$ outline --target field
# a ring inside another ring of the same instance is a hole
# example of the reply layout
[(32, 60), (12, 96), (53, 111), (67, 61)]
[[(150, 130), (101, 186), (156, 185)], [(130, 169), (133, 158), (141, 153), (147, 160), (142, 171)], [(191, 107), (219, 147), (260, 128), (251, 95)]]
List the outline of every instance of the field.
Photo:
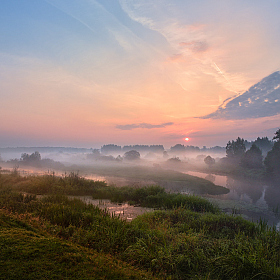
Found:
[[(73, 173), (63, 177), (57, 177), (53, 175), (22, 177), (15, 173), (0, 175), (0, 244), (1, 250), (0, 259), (1, 279), (280, 279), (280, 233), (273, 228), (269, 228), (263, 221), (256, 224), (234, 216), (223, 214), (216, 206), (201, 198), (165, 192), (163, 188), (156, 186), (149, 186), (141, 188), (116, 188), (101, 182), (86, 180)], [(67, 198), (67, 194), (84, 195), (92, 195), (97, 198), (105, 197), (115, 201), (129, 201), (133, 204), (155, 207), (155, 211), (139, 216), (130, 223), (92, 205), (87, 205), (80, 200)], [(45, 194), (40, 200), (35, 194)]]

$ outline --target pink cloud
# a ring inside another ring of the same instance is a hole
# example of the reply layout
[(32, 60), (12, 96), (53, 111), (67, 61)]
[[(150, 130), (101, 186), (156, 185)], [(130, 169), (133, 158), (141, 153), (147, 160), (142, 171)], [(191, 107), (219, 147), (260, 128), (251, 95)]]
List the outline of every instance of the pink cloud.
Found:
[(206, 52), (209, 48), (209, 46), (207, 42), (203, 41), (193, 41), (189, 42), (180, 42), (179, 45), (180, 47), (187, 48), (196, 53), (199, 52)]

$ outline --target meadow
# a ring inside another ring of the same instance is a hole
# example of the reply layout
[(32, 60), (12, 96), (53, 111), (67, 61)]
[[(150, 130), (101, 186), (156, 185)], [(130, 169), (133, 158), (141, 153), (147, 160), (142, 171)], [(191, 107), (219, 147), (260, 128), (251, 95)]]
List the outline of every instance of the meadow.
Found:
[[(217, 206), (197, 196), (168, 193), (161, 187), (153, 186), (134, 188), (127, 187), (117, 188), (98, 181), (87, 180), (74, 173), (60, 177), (53, 175), (21, 177), (16, 171), (9, 174), (0, 174), (0, 259), (1, 279), (280, 279), (280, 234), (275, 228), (267, 226), (265, 222), (253, 223), (245, 220), (241, 217), (222, 213)], [(100, 209), (96, 206), (86, 204), (79, 199), (72, 199), (67, 196), (72, 195), (91, 195), (95, 198), (105, 198), (117, 202), (128, 201), (132, 204), (153, 207), (155, 211), (144, 214), (129, 222)], [(36, 194), (45, 194), (40, 199)]]

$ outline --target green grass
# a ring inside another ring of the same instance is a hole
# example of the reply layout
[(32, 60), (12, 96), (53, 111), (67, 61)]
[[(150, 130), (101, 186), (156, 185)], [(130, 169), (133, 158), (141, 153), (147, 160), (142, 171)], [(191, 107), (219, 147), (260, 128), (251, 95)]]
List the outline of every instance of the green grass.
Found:
[(91, 195), (96, 188), (101, 188), (107, 186), (106, 182), (99, 181), (87, 180), (76, 173), (72, 172), (63, 176), (59, 177), (54, 174), (50, 175), (36, 176), (21, 176), (18, 174), (13, 172), (10, 174), (0, 174), (0, 185), (12, 187), (14, 191), (15, 190), (35, 194), (54, 194), (77, 195)]
[(186, 195), (175, 193), (166, 193), (165, 189), (161, 187), (157, 186), (139, 187), (117, 187), (108, 186), (96, 189), (93, 195), (93, 198), (98, 199), (109, 199), (113, 202), (117, 202), (120, 203), (124, 202), (128, 202), (133, 205), (138, 205), (143, 207), (147, 207), (161, 209), (169, 209), (181, 207), (187, 209), (197, 212), (207, 212), (218, 213), (220, 210), (211, 203), (206, 200), (194, 195)]
[(0, 279), (18, 280), (19, 279), (56, 279), (120, 279), (156, 279), (149, 273), (137, 269), (126, 263), (119, 260), (113, 256), (95, 251), (49, 234), (44, 231), (39, 229), (39, 224), (35, 227), (31, 225), (32, 220), (26, 221), (1, 211), (0, 216)]
[[(28, 179), (20, 179), (12, 184), (7, 178), (2, 178), (0, 190), (0, 240), (1, 252), (0, 267), (2, 279), (153, 279), (151, 273), (161, 279), (280, 279), (280, 233), (273, 228), (267, 227), (265, 223), (254, 224), (241, 218), (222, 214), (214, 205), (203, 199), (193, 196), (167, 194), (162, 188), (153, 186), (133, 189), (129, 187), (117, 189), (106, 186), (94, 186), (95, 195), (110, 195), (118, 199), (132, 200), (136, 203), (146, 203), (163, 209), (141, 215), (129, 223), (92, 205), (88, 205), (77, 199), (70, 199), (63, 195), (53, 195), (38, 199), (33, 195), (24, 195), (16, 191), (19, 187), (18, 182)], [(77, 178), (81, 190), (84, 182), (87, 189), (92, 184)], [(98, 194), (100, 187), (104, 192)], [(42, 183), (47, 178), (41, 177)], [(33, 189), (35, 181), (31, 181)]]

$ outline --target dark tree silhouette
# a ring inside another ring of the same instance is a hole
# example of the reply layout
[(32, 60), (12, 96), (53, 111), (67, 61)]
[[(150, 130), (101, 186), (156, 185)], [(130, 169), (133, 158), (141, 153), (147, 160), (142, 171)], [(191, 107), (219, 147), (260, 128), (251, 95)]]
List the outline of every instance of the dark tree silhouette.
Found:
[(246, 149), (245, 145), (245, 141), (242, 137), (242, 140), (239, 136), (236, 140), (237, 141), (233, 141), (233, 140), (228, 142), (226, 148), (226, 154), (228, 159), (237, 160), (241, 160), (241, 158), (245, 153)]
[(266, 167), (266, 171), (269, 176), (271, 176), (271, 178), (279, 180), (280, 178), (280, 129), (278, 129), (275, 134), (274, 138), (272, 139), (276, 140), (276, 141), (273, 146), (271, 151), (269, 151), (264, 161), (265, 167)]
[(139, 152), (135, 150), (131, 150), (131, 151), (126, 152), (123, 157), (124, 157), (125, 160), (136, 160), (140, 159), (140, 154)]
[(101, 153), (106, 155), (109, 154), (116, 153), (120, 153), (121, 151), (121, 146), (116, 145), (112, 144), (107, 144), (109, 145), (103, 145), (101, 148)]
[(209, 166), (213, 166), (211, 165), (215, 164), (215, 159), (210, 156), (209, 154), (208, 156), (204, 158), (204, 162)]
[(258, 138), (252, 143), (257, 145), (256, 146), (260, 148), (264, 156), (265, 155), (266, 155), (268, 151), (270, 151), (272, 148), (274, 143), (273, 142), (273, 141), (268, 139), (268, 137), (261, 137), (263, 138), (258, 137)]
[(186, 148), (184, 145), (180, 144), (177, 144), (169, 149), (171, 150), (169, 151), (174, 152), (183, 152), (187, 149)]
[(247, 150), (241, 160), (241, 164), (243, 167), (250, 168), (262, 168), (263, 166), (263, 162), (262, 151), (258, 148), (256, 144), (254, 143), (248, 151)]
[(21, 156), (21, 161), (26, 162), (34, 162), (38, 161), (37, 162), (41, 160), (41, 156), (39, 152), (37, 151), (36, 151), (30, 155), (26, 153), (23, 153)]
[(166, 161), (169, 163), (173, 163), (178, 164), (176, 163), (181, 163), (181, 159), (180, 161), (179, 157), (172, 157), (174, 158), (170, 158)]
[(275, 137), (274, 135), (273, 140), (277, 140), (279, 143), (280, 139), (280, 129), (278, 129), (275, 133)]

